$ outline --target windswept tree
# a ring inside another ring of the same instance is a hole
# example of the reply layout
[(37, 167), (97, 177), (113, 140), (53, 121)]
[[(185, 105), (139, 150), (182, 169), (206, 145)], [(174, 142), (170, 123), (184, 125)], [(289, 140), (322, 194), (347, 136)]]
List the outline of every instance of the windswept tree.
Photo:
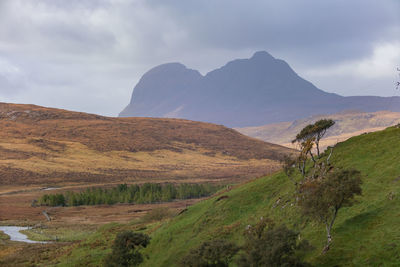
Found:
[(312, 149), (314, 144), (315, 138), (313, 130), (313, 125), (311, 124), (303, 128), (300, 133), (297, 134), (295, 139), (293, 141), (292, 139), (292, 144), (296, 142), (300, 144), (300, 153), (297, 159), (297, 162), (298, 168), (304, 178), (305, 174), (306, 176), (306, 164), (308, 157), (308, 153), (313, 161), (315, 165), (316, 161), (312, 152)]
[(354, 202), (354, 196), (362, 194), (361, 183), (362, 185), (361, 174), (359, 171), (353, 169), (349, 170), (335, 169), (323, 176), (320, 176), (316, 179), (307, 179), (299, 186), (298, 193), (298, 203), (304, 215), (308, 216), (324, 224), (326, 228), (327, 239), (327, 243), (323, 251), (324, 252), (329, 250), (332, 239), (332, 229), (340, 208), (347, 206), (352, 206)]
[[(321, 119), (314, 123), (315, 124), (310, 124), (304, 127), (296, 136), (292, 143), (296, 143), (296, 142), (300, 144), (300, 153), (298, 159), (298, 167), (304, 178), (306, 174), (305, 168), (307, 160), (309, 155), (313, 162), (315, 167), (317, 160), (321, 158), (320, 147), (320, 141), (325, 135), (328, 129), (336, 123), (330, 119)], [(314, 144), (316, 145), (317, 153), (317, 157), (314, 157), (313, 151)]]
[(324, 137), (328, 129), (334, 125), (336, 123), (331, 119), (320, 119), (322, 120), (318, 120), (313, 126), (313, 128), (312, 132), (314, 133), (315, 139), (315, 144), (316, 144), (318, 159), (320, 156), (320, 149), (319, 144), (320, 140)]

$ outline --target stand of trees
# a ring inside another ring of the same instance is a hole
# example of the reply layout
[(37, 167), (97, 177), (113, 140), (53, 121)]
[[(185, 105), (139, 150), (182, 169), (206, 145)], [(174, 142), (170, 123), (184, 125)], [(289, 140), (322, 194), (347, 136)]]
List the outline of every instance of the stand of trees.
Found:
[(75, 192), (69, 191), (64, 194), (45, 194), (38, 201), (39, 205), (48, 206), (68, 206), (91, 205), (97, 205), (106, 204), (110, 205), (118, 203), (133, 203), (140, 204), (147, 203), (168, 202), (177, 199), (183, 199), (198, 198), (208, 196), (214, 193), (222, 187), (209, 184), (168, 184), (146, 183), (142, 185), (133, 185), (121, 184), (114, 188), (109, 189), (97, 188), (89, 188), (81, 192)]
[[(301, 152), (297, 158), (286, 158), (283, 163), (285, 173), (294, 184), (296, 189), (296, 199), (301, 211), (304, 215), (325, 225), (327, 237), (327, 242), (323, 251), (324, 253), (329, 250), (332, 240), (332, 229), (339, 211), (343, 207), (353, 205), (355, 196), (362, 194), (361, 183), (361, 173), (354, 169), (344, 169), (334, 166), (330, 161), (333, 151), (332, 147), (328, 153), (320, 153), (319, 146), (319, 142), (326, 133), (328, 129), (334, 125), (334, 121), (324, 119), (303, 128), (293, 141), (300, 143)], [(315, 144), (317, 152), (315, 156), (312, 151)], [(296, 168), (298, 168), (301, 176), (296, 175)], [(312, 161), (311, 165), (306, 163), (310, 157)]]

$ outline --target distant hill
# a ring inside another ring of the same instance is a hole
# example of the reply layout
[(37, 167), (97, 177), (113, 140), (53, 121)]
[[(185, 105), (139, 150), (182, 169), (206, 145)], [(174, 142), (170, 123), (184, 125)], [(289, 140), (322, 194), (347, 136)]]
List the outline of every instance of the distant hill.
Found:
[(366, 112), (373, 112), (381, 110), (400, 111), (400, 97), (394, 97), (356, 96), (346, 97), (322, 91), (309, 82), (297, 75), (285, 61), (275, 58), (266, 52), (262, 51), (255, 53), (251, 58), (233, 60), (222, 67), (212, 71), (203, 76), (197, 71), (189, 69), (179, 63), (169, 63), (158, 66), (146, 72), (134, 88), (130, 104), (120, 113), (121, 117), (139, 116), (146, 117), (170, 117), (209, 122), (235, 127), (255, 126), (278, 122), (291, 121), (317, 114), (329, 114), (351, 109), (355, 109)]
[(101, 183), (150, 181), (212, 181), (240, 179), (263, 175), (279, 168), (279, 161), (284, 155), (293, 151), (281, 146), (263, 142), (243, 135), (234, 130), (218, 125), (178, 119), (128, 118), (114, 118), (31, 105), (23, 105), (0, 103), (0, 185), (35, 184)]
[(305, 126), (323, 118), (328, 118), (333, 119), (336, 123), (327, 133), (325, 137), (321, 142), (321, 147), (326, 147), (348, 139), (353, 136), (359, 135), (366, 132), (372, 132), (382, 130), (387, 127), (395, 125), (400, 123), (400, 113), (396, 112), (382, 111), (370, 113), (354, 111), (349, 111), (328, 115), (317, 115), (302, 119), (297, 120), (293, 122), (285, 122), (261, 126), (257, 127), (237, 128), (238, 131), (246, 135), (270, 142), (292, 147), (291, 141)]

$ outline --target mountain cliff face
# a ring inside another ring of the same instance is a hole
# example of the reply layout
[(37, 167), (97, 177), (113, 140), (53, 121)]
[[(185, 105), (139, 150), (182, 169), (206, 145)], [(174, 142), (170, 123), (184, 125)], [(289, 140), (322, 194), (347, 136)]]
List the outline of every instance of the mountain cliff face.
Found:
[(182, 117), (178, 116), (181, 106), (190, 101), (190, 94), (194, 92), (202, 76), (198, 71), (188, 69), (183, 65), (179, 63), (168, 63), (156, 67), (144, 74), (135, 88), (129, 106), (119, 115), (124, 117), (131, 116), (162, 117)]
[(198, 71), (187, 69), (184, 65), (177, 63), (172, 63), (161, 65), (150, 70), (140, 79), (139, 83), (135, 86), (130, 104), (119, 115), (123, 117), (135, 116), (156, 117), (172, 117), (217, 123), (235, 127), (253, 126), (286, 121), (290, 121), (320, 113), (333, 113), (348, 109), (357, 109), (371, 112), (381, 110), (400, 111), (400, 97), (388, 98), (367, 96), (363, 97), (345, 97), (322, 91), (309, 82), (297, 75), (285, 61), (275, 58), (266, 52), (262, 51), (254, 54), (251, 58), (234, 60), (219, 69), (213, 70), (203, 77)]

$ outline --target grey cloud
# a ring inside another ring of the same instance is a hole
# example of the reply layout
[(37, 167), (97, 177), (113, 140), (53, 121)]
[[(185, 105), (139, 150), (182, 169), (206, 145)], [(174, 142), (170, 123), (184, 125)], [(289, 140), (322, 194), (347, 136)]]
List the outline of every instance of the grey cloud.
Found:
[(7, 96), (12, 96), (17, 94), (21, 91), (23, 91), (26, 87), (26, 85), (22, 79), (19, 79), (15, 80), (11, 79), (7, 76), (3, 74), (0, 74), (0, 95)]
[(399, 39), (398, 35), (393, 37), (393, 28), (399, 29), (399, 17), (397, 12), (400, 8), (400, 2), (396, 1), (349, 0), (325, 1), (312, 1), (308, 0), (292, 1), (245, 1), (225, 0), (209, 2), (192, 0), (184, 1), (169, 1), (155, 0), (151, 2), (170, 10), (180, 25), (184, 25), (190, 34), (190, 38), (209, 46), (224, 47), (231, 49), (264, 49), (315, 63), (323, 63), (328, 60), (335, 61), (364, 56), (371, 52), (374, 43), (389, 39)]
[[(0, 55), (4, 55), (10, 63), (18, 66), (24, 75), (16, 76), (0, 72), (0, 97), (7, 96), (7, 100), (67, 108), (108, 115), (117, 115), (128, 102), (134, 86), (142, 74), (152, 67), (162, 63), (179, 61), (191, 68), (198, 69), (204, 73), (225, 64), (229, 60), (251, 56), (255, 50), (266, 50), (276, 57), (286, 60), (300, 75), (310, 70), (368, 58), (377, 44), (400, 42), (400, 23), (398, 13), (400, 2), (395, 0), (334, 0), (321, 1), (317, 0), (275, 1), (255, 0), (251, 1), (225, 0), (212, 1), (180, 0), (99, 0), (95, 1), (83, 0), (2, 0), (0, 4)], [(333, 91), (337, 88), (346, 88), (347, 95), (361, 92), (370, 79), (350, 73), (348, 76), (309, 76), (323, 89)], [(380, 94), (379, 88), (388, 84), (376, 77), (368, 91)]]

